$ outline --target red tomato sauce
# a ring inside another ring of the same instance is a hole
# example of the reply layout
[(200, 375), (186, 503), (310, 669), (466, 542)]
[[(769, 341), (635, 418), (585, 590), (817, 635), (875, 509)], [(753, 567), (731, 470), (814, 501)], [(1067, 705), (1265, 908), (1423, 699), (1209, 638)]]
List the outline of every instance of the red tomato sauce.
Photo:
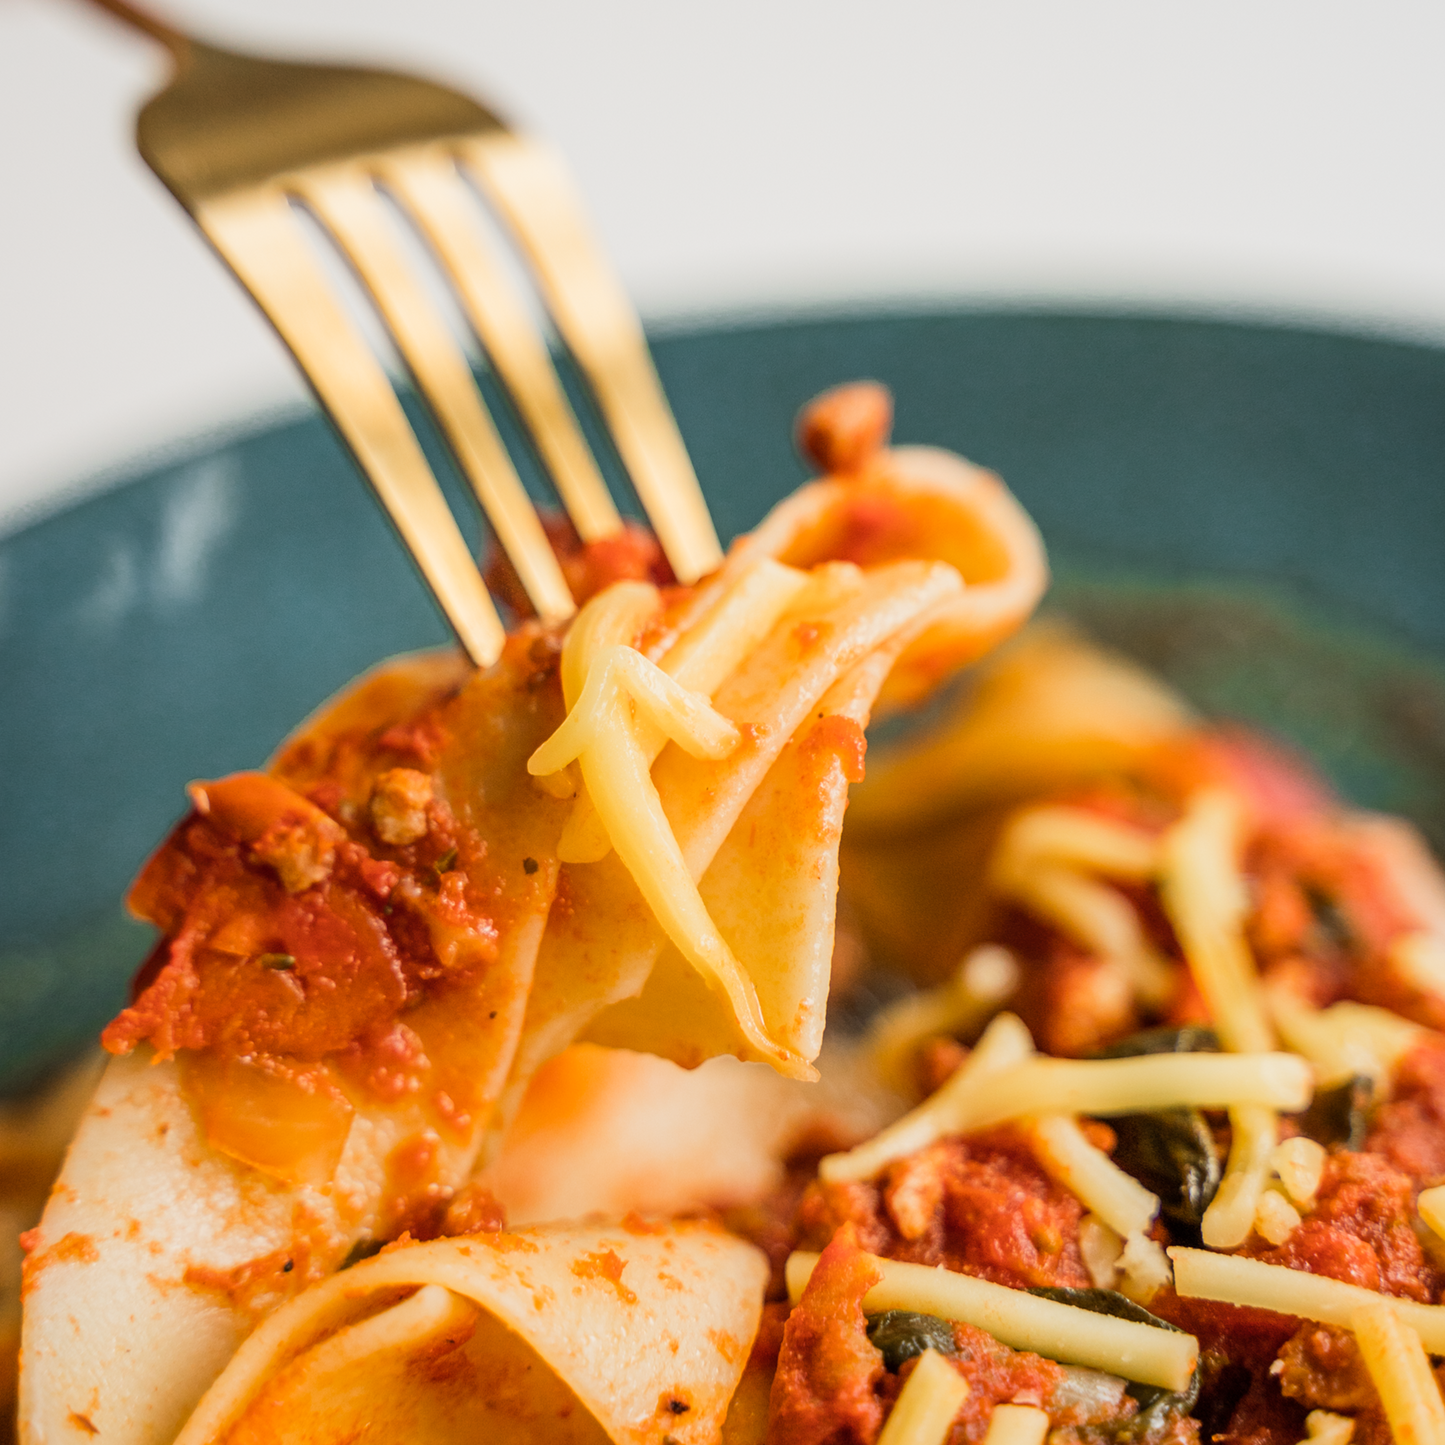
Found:
[[(292, 1184), (324, 1182), (335, 1168), (356, 1107), (417, 1102), (427, 1126), (391, 1163), (387, 1217), (424, 1231), (447, 1204), (418, 1149), (438, 1135), (464, 1141), (495, 1087), (496, 1050), (520, 1021), (522, 983), (499, 964), (499, 942), (520, 912), (544, 911), (557, 877), (551, 846), (564, 804), (542, 799), (499, 758), (526, 754), (561, 720), (557, 638), (533, 623), (511, 636), (498, 667), (479, 674), (450, 654), (422, 656), (382, 669), (311, 720), (265, 773), (244, 773), (192, 787), (194, 806), (142, 871), (130, 894), (130, 908), (164, 934), (135, 982), (133, 1001), (106, 1029), (102, 1042), (117, 1054), (147, 1043), (160, 1059), (179, 1056), (182, 1082), (207, 1139), (222, 1151)], [(500, 782), (522, 789), (515, 801)]]
[(1087, 1287), (1090, 1282), (1078, 1248), (1078, 1229), (1084, 1210), (1074, 1196), (1043, 1173), (1021, 1131), (1007, 1127), (971, 1136), (944, 1140), (891, 1166), (877, 1182), (813, 1183), (802, 1199), (795, 1221), (798, 1248), (820, 1248), (843, 1224), (851, 1225), (865, 1251), (922, 1264), (939, 1265), (1017, 1288), (1036, 1286)]
[(862, 1300), (881, 1276), (859, 1248), (855, 1229), (844, 1226), (824, 1250), (785, 1327), (769, 1406), (768, 1439), (801, 1445), (840, 1445), (844, 1442), (871, 1445), (883, 1425), (884, 1405), (880, 1390), (885, 1373), (882, 1355), (868, 1339)]
[[(199, 791), (202, 808), (183, 821), (144, 870), (131, 893), (132, 909), (166, 933), (137, 979), (135, 1001), (110, 1024), (102, 1037), (107, 1050), (120, 1053), (148, 1041), (163, 1059), (180, 1050), (208, 1050), (225, 1057), (272, 1060), (277, 1068), (349, 1054), (358, 1078), (382, 1097), (394, 1095), (412, 1058), (397, 1019), (437, 980), (461, 983), (495, 957), (496, 925), (463, 868), (485, 843), (458, 828), (444, 802), (432, 797), (421, 810), (421, 834), (390, 845), (378, 837), (376, 806), (367, 815), (338, 798), (338, 781), (324, 778), (303, 795), (265, 774), (239, 774)], [(397, 753), (378, 741), (371, 758), (373, 777), (392, 772)]]
[[(798, 1303), (786, 1318), (770, 1402), (767, 1440), (773, 1445), (839, 1445), (839, 1441), (871, 1445), (917, 1362), (906, 1360), (895, 1375), (886, 1371), (883, 1356), (868, 1338), (863, 1299), (880, 1276), (860, 1245), (860, 1233), (853, 1223), (842, 1224), (824, 1249)], [(986, 1436), (994, 1406), (1003, 1401), (1045, 1405), (1066, 1376), (1062, 1366), (1030, 1353), (1011, 1350), (980, 1329), (955, 1323), (950, 1364), (970, 1387), (956, 1417), (950, 1439), (953, 1445), (973, 1445)], [(1127, 1400), (1118, 1415), (1133, 1414), (1135, 1404)]]
[(1314, 1205), (1282, 1246), (1269, 1247), (1255, 1235), (1242, 1251), (1270, 1263), (1333, 1278), (1392, 1296), (1433, 1304), (1445, 1280), (1427, 1259), (1414, 1228), (1416, 1191), (1411, 1180), (1378, 1155), (1337, 1149), (1330, 1154)]
[[(580, 606), (615, 581), (646, 581), (663, 588), (677, 581), (655, 537), (646, 527), (626, 519), (621, 530), (612, 536), (584, 544), (570, 521), (560, 513), (548, 511), (541, 513), (542, 524), (572, 595)], [(534, 610), (514, 566), (501, 549), (496, 547), (488, 558), (485, 573), (488, 588), (518, 618), (534, 617)]]

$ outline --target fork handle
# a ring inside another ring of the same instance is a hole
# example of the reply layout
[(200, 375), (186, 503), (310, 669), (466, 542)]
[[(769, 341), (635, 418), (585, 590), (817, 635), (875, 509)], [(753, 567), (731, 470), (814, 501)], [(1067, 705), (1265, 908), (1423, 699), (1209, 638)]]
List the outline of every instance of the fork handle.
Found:
[(194, 41), (184, 33), (148, 10), (132, 4), (130, 0), (90, 0), (91, 4), (109, 13), (129, 26), (146, 34), (168, 48), (179, 69), (189, 64)]

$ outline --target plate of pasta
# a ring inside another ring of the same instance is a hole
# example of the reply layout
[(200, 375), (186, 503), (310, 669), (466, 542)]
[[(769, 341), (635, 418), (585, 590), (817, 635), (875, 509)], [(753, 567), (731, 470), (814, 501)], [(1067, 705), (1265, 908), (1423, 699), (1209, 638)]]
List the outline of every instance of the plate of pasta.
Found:
[(680, 588), (646, 545), (572, 558), (582, 611), (562, 628), (517, 615), (501, 661), (479, 673), (455, 653), (319, 421), (283, 421), (201, 448), (1, 541), (0, 727), (10, 764), (0, 958), (5, 1346), (21, 1441), (143, 1445), (424, 1440), (669, 1445), (1377, 1445), (1445, 1439), (1445, 768), (1445, 582), (1440, 574), (1443, 356), (1424, 347), (1225, 323), (964, 312), (718, 329), (660, 339), (657, 358), (730, 550), (718, 572)]

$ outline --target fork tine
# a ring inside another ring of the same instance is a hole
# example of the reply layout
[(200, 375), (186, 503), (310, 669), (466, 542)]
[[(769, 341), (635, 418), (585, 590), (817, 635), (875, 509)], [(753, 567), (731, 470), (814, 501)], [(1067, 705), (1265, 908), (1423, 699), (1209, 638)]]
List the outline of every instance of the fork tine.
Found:
[(389, 229), (390, 222), (371, 176), (358, 166), (349, 165), (300, 171), (289, 182), (341, 246), (376, 303), (402, 355), (440, 423), (540, 618), (556, 622), (571, 616), (576, 606), (533, 506), (486, 411), (464, 356), (422, 289)]
[(284, 192), (279, 187), (256, 187), (238, 194), (192, 205), (195, 220), (262, 309), (293, 354), (381, 500), (469, 656), (480, 666), (490, 666), (500, 655), (506, 634), (472, 557), (380, 364), (333, 298), (328, 284), (309, 252)]
[(564, 165), (547, 146), (513, 133), (498, 132), (465, 139), (457, 149), (516, 233), (534, 269), (557, 326), (588, 377), (633, 482), (677, 578), (689, 584), (721, 563), (721, 549), (687, 452), (665, 398), (636, 315), (620, 283), (592, 237), (584, 209)]
[(580, 537), (587, 543), (621, 531), (620, 516), (563, 391), (541, 335), (494, 258), (477, 221), (475, 196), (470, 195), (451, 155), (434, 147), (385, 155), (375, 173), (416, 222), (451, 281), (472, 326), (527, 425)]

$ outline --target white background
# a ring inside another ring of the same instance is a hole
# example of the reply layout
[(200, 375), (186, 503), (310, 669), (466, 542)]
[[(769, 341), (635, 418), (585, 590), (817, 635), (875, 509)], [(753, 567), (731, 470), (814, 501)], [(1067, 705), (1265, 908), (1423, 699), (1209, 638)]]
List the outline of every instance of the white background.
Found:
[[(625, 280), (650, 319), (903, 298), (1072, 299), (1094, 304), (1244, 311), (1445, 340), (1445, 7), (1436, 0), (891, 0), (385, 0), (176, 0), (175, 16), (200, 31), (258, 49), (406, 65), (479, 91), (566, 151)], [(151, 447), (302, 396), (288, 359), (130, 147), (132, 114), (167, 70), (159, 52), (75, 0), (0, 0), (0, 530), (18, 524)]]

